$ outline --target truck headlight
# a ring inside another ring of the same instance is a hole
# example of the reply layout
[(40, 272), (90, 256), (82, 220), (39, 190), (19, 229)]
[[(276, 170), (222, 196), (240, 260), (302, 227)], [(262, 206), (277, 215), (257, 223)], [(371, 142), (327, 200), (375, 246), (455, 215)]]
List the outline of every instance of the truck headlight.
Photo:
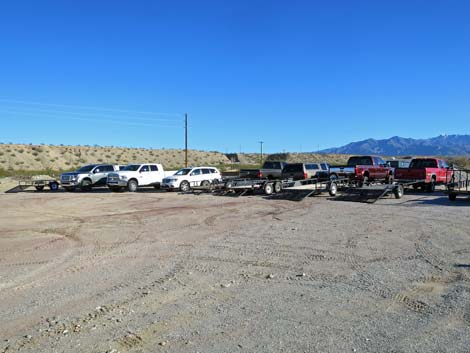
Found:
[(125, 180), (129, 179), (127, 177), (127, 176), (122, 175), (121, 177), (120, 175), (120, 179)]

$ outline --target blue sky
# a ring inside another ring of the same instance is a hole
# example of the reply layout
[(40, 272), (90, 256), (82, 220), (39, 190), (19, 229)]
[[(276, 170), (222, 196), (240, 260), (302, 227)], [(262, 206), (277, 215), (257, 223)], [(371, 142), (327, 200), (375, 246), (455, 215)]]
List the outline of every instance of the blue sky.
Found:
[(319, 1), (314, 0), (296, 1), (45, 1), (5, 1), (0, 4), (0, 142), (69, 144), (91, 144), (162, 148), (180, 148), (184, 146), (183, 113), (189, 112), (189, 147), (224, 152), (257, 151), (262, 140), (266, 152), (293, 151), (313, 151), (368, 138), (386, 138), (396, 135), (405, 137), (422, 138), (445, 134), (469, 134), (470, 92), (470, 1)]

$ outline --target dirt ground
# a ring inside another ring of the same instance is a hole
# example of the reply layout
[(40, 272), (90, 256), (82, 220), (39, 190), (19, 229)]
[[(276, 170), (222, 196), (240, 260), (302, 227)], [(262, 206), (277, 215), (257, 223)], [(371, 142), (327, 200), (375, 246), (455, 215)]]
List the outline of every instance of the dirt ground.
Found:
[(0, 352), (377, 352), (470, 352), (470, 200), (462, 199), (452, 203), (442, 194), (411, 193), (400, 199), (384, 199), (373, 205), (355, 202), (335, 201), (325, 197), (313, 197), (300, 202), (266, 199), (260, 196), (229, 197), (155, 192), (117, 193), (98, 190), (90, 193), (34, 192), (0, 195)]

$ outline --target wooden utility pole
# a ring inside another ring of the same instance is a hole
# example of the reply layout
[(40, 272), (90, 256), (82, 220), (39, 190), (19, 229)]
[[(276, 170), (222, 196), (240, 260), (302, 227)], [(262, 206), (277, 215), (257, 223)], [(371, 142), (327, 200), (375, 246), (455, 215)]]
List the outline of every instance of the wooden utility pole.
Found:
[(261, 149), (260, 162), (261, 166), (263, 163), (263, 143), (264, 143), (263, 141), (259, 141)]
[(188, 167), (188, 115), (189, 114), (185, 113), (185, 167)]

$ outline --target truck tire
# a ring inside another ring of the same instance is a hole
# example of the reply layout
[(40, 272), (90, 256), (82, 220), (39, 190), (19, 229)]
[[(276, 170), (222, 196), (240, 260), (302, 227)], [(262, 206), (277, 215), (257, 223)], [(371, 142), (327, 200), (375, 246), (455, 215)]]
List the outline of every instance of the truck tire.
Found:
[(395, 198), (398, 199), (402, 198), (404, 194), (404, 189), (403, 185), (398, 185), (393, 191)]
[(430, 180), (432, 181), (426, 185), (426, 192), (431, 193), (435, 191), (435, 180), (434, 178)]
[(50, 190), (53, 191), (57, 191), (59, 189), (59, 185), (58, 182), (54, 181), (50, 182), (48, 185)]
[(282, 190), (282, 186), (281, 182), (278, 181), (274, 183), (274, 192), (276, 193), (280, 193)]
[(190, 185), (188, 181), (185, 180), (180, 183), (180, 187), (179, 187), (181, 192), (189, 192), (191, 188), (190, 189)]
[(266, 195), (270, 195), (272, 194), (274, 190), (273, 189), (273, 184), (268, 182), (269, 183), (265, 183), (264, 188), (264, 192)]
[(329, 179), (331, 180), (329, 181), (334, 181), (338, 179), (338, 176), (335, 174), (330, 174)]
[(36, 185), (35, 188), (37, 191), (42, 191), (44, 189), (44, 185)]
[(394, 176), (391, 174), (390, 174), (386, 177), (385, 182), (387, 184), (391, 184), (389, 185), (393, 184), (394, 180)]
[(80, 185), (80, 190), (83, 191), (87, 192), (91, 190), (92, 186), (91, 180), (87, 179), (83, 179)]
[(138, 187), (138, 184), (136, 180), (132, 179), (128, 182), (127, 188), (129, 192), (136, 192)]
[(457, 197), (457, 194), (450, 192), (448, 195), (449, 200), (451, 201), (455, 201)]
[(337, 184), (335, 182), (331, 182), (329, 186), (328, 191), (330, 196), (336, 196), (337, 192)]

